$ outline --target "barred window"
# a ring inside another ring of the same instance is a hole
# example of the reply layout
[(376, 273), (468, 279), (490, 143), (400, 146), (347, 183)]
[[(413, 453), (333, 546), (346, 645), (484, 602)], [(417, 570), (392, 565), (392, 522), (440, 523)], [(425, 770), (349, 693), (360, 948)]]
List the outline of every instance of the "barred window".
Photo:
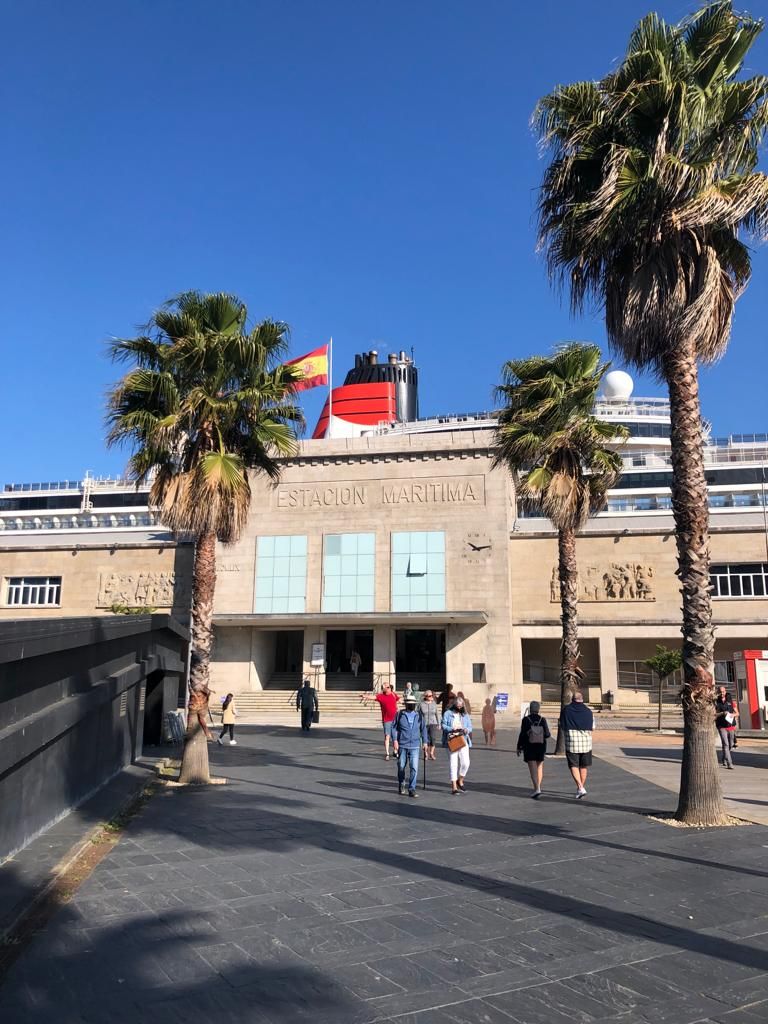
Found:
[(6, 605), (11, 606), (55, 606), (60, 604), (62, 577), (7, 577)]
[(724, 564), (712, 564), (710, 568), (710, 575), (713, 592), (713, 596), (719, 598), (736, 598), (765, 597), (768, 593), (768, 563), (726, 563)]

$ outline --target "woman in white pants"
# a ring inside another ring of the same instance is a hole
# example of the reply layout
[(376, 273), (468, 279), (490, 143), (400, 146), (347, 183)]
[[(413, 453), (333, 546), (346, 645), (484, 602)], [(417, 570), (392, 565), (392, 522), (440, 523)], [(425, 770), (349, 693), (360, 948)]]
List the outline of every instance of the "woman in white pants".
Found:
[[(466, 710), (462, 697), (457, 696), (451, 708), (444, 713), (442, 721), (442, 727), (448, 738), (450, 779), (452, 796), (465, 791), (464, 783), (470, 764), (469, 749), (471, 745), (472, 721)], [(451, 750), (451, 741), (454, 737), (464, 739), (464, 744), (457, 749)]]

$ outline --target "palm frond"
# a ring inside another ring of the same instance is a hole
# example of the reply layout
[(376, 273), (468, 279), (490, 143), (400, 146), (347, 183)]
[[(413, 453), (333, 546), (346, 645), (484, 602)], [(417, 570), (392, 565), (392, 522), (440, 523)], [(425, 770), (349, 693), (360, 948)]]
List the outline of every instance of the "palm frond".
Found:
[(173, 529), (199, 535), (212, 530), (225, 543), (236, 539), (245, 523), (250, 502), (249, 468), (274, 480), (279, 477), (282, 459), (296, 452), (295, 427), (304, 425), (301, 412), (294, 402), (296, 370), (281, 364), (288, 334), (287, 324), (268, 319), (247, 329), (247, 306), (233, 294), (189, 291), (176, 296), (157, 310), (139, 338), (114, 340), (109, 346), (114, 360), (135, 364), (109, 392), (107, 407), (108, 443), (130, 446), (129, 473), (139, 481), (155, 471), (151, 499), (164, 522)]

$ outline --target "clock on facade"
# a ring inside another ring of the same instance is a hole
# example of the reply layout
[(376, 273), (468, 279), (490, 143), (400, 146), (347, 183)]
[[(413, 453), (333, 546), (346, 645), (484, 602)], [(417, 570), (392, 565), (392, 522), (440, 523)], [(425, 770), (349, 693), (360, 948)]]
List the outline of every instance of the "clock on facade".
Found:
[(462, 557), (465, 562), (472, 564), (479, 564), (488, 561), (492, 552), (492, 545), (491, 540), (488, 534), (480, 532), (470, 532), (466, 534), (463, 542)]

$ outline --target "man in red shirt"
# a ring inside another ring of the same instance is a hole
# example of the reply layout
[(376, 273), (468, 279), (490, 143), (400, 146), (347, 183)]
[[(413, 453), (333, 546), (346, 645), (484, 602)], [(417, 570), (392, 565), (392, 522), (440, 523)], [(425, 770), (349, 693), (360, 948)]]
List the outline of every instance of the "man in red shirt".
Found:
[(384, 683), (382, 693), (378, 694), (361, 693), (361, 698), (366, 701), (375, 700), (380, 706), (384, 736), (385, 759), (390, 760), (390, 745), (394, 737), (394, 724), (399, 698), (390, 683)]

